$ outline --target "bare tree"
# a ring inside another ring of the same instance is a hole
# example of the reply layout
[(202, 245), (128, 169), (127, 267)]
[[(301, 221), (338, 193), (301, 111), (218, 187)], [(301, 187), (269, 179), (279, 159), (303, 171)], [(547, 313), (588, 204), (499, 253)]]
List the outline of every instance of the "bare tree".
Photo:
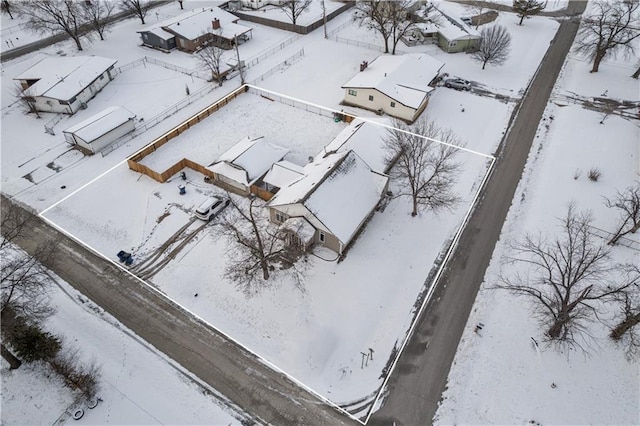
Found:
[(313, 0), (289, 0), (281, 3), (277, 6), (286, 14), (291, 21), (293, 25), (296, 25), (297, 21), (301, 14), (308, 10)]
[(387, 11), (389, 2), (377, 0), (371, 1), (357, 1), (355, 5), (354, 20), (356, 21), (362, 26), (379, 33), (384, 42), (384, 53), (389, 53), (389, 38), (391, 37), (392, 29), (392, 24), (389, 13)]
[(412, 127), (401, 122), (397, 122), (394, 129), (390, 129), (385, 140), (385, 146), (388, 164), (392, 165), (390, 172), (391, 177), (403, 181), (402, 189), (395, 197), (408, 196), (412, 199), (412, 208), (411, 215), (416, 216), (420, 210), (430, 210), (435, 212), (453, 207), (460, 199), (454, 192), (453, 188), (460, 170), (460, 164), (454, 161), (455, 157), (459, 150), (455, 145), (461, 145), (460, 141), (450, 130), (441, 128), (422, 115)]
[(599, 301), (608, 301), (629, 287), (632, 283), (614, 284), (611, 280), (612, 269), (609, 258), (609, 249), (604, 245), (596, 243), (590, 231), (592, 220), (591, 212), (575, 212), (575, 207), (572, 203), (562, 221), (562, 232), (552, 239), (526, 234), (522, 240), (510, 244), (510, 256), (506, 258), (508, 263), (525, 267), (523, 271), (515, 272), (501, 278), (501, 283), (495, 287), (509, 290), (512, 294), (525, 296), (533, 302), (535, 315), (545, 329), (545, 334), (549, 341), (566, 345), (570, 347), (582, 347), (579, 341), (589, 335), (585, 324), (598, 318)]
[(222, 234), (226, 236), (231, 243), (228, 253), (229, 262), (224, 275), (233, 282), (247, 295), (254, 293), (259, 287), (264, 286), (281, 263), (286, 250), (279, 228), (269, 222), (266, 209), (257, 203), (259, 199), (252, 197), (246, 208), (230, 196), (232, 211), (225, 214), (221, 220)]
[(33, 112), (37, 118), (41, 118), (37, 109), (35, 99), (32, 95), (32, 91), (28, 88), (23, 90), (21, 85), (17, 82), (12, 90), (13, 94), (20, 106), (24, 113), (28, 114)]
[(12, 21), (14, 18), (12, 13), (13, 5), (7, 0), (2, 0), (0, 3), (0, 10), (3, 14), (7, 14), (10, 18)]
[(0, 312), (4, 312), (5, 308), (10, 307), (16, 314), (32, 319), (43, 319), (47, 317), (53, 312), (48, 303), (47, 289), (53, 281), (43, 263), (50, 265), (54, 264), (56, 259), (56, 244), (53, 240), (39, 244), (33, 249), (31, 254), (15, 249), (14, 242), (24, 236), (24, 232), (32, 225), (33, 216), (11, 202), (3, 198), (1, 218), (2, 228), (2, 239), (0, 239), (0, 256), (3, 260), (0, 269)]
[(623, 192), (617, 191), (616, 195), (613, 199), (605, 198), (605, 204), (607, 207), (617, 209), (620, 213), (619, 223), (615, 232), (608, 244), (615, 245), (621, 237), (631, 233), (635, 233), (640, 227), (640, 182), (636, 182), (635, 185), (627, 187)]
[[(32, 225), (33, 217), (7, 199), (2, 196), (1, 213), (1, 220), (0, 257), (2, 261), (0, 267), (0, 319), (3, 337), (11, 336), (16, 326), (27, 322), (36, 323), (50, 316), (54, 311), (49, 305), (48, 288), (53, 281), (48, 272), (41, 263), (45, 262), (50, 265), (55, 262), (55, 242), (49, 242), (38, 244), (30, 254), (17, 249), (14, 243), (24, 236), (25, 231)], [(13, 368), (18, 368), (20, 363), (16, 363), (16, 358), (4, 344), (2, 350), (2, 356), (9, 361)]]
[(543, 11), (546, 7), (547, 3), (546, 1), (532, 0), (514, 0), (512, 5), (513, 10), (520, 19), (519, 25), (522, 25), (525, 18), (527, 19), (531, 16), (536, 15)]
[(180, 4), (180, 8), (181, 10), (185, 9), (183, 7), (183, 0), (178, 0), (179, 6)]
[(624, 345), (628, 358), (637, 358), (640, 354), (640, 330), (636, 327), (640, 322), (640, 266), (636, 264), (621, 265), (626, 275), (626, 281), (632, 284), (626, 291), (616, 294), (615, 300), (619, 303), (620, 310), (618, 316), (618, 322), (611, 331), (609, 335), (611, 339)]
[(584, 17), (576, 41), (576, 51), (587, 55), (593, 62), (591, 72), (598, 72), (601, 61), (610, 55), (614, 56), (621, 52), (625, 54), (631, 54), (635, 52), (636, 40), (640, 35), (640, 2), (636, 0), (597, 0), (590, 4), (591, 12)]
[(134, 14), (138, 17), (143, 25), (145, 24), (145, 18), (149, 10), (152, 6), (152, 0), (120, 0), (120, 9)]
[(211, 73), (211, 81), (217, 81), (221, 87), (223, 83), (223, 78), (221, 75), (221, 68), (223, 64), (222, 57), (224, 50), (219, 47), (209, 43), (205, 45), (199, 50), (195, 54), (199, 67)]
[(78, 50), (82, 51), (81, 37), (83, 33), (81, 28), (84, 22), (83, 9), (80, 2), (69, 0), (36, 0), (27, 2), (21, 2), (15, 5), (16, 11), (26, 19), (26, 25), (35, 32), (48, 35), (62, 31), (71, 37), (74, 41)]
[(89, 25), (99, 36), (102, 41), (108, 28), (108, 27), (112, 25), (110, 18), (115, 8), (115, 3), (111, 0), (93, 0), (91, 1), (82, 3), (84, 18)]
[(486, 64), (501, 65), (507, 60), (509, 54), (511, 41), (511, 36), (505, 27), (501, 25), (494, 25), (481, 29), (481, 38), (479, 44), (478, 50), (474, 52), (472, 57), (477, 61), (482, 63), (482, 69), (485, 69)]

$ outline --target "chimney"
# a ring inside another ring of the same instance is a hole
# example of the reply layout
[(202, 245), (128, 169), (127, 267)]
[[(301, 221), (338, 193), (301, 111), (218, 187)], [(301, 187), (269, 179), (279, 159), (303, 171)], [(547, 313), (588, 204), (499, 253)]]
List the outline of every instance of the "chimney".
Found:
[(220, 22), (218, 18), (215, 18), (212, 22), (212, 27), (214, 30), (219, 29), (220, 29)]
[(360, 65), (360, 70), (361, 72), (365, 70), (367, 68), (368, 64), (368, 62), (367, 61), (363, 61)]

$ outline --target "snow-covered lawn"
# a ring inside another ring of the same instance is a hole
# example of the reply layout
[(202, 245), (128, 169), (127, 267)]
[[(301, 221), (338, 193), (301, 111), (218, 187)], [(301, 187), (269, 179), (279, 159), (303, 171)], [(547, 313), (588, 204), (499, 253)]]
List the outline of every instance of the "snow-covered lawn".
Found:
[[(249, 15), (254, 15), (258, 17), (269, 19), (286, 23), (292, 23), (291, 17), (282, 9), (276, 6), (268, 5), (257, 10), (253, 10), (249, 8), (242, 9), (241, 12)], [(310, 4), (308, 8), (300, 13), (296, 20), (296, 25), (304, 26), (309, 25), (323, 17), (323, 6), (321, 0), (313, 0)], [(325, 11), (327, 15), (344, 5), (344, 3), (334, 0), (327, 0), (324, 4), (326, 10)]]
[[(464, 201), (454, 212), (410, 217), (407, 199), (394, 199), (382, 213), (376, 213), (342, 263), (328, 262), (314, 256), (308, 257), (303, 293), (286, 280), (274, 281), (273, 286), (249, 299), (222, 278), (227, 244), (218, 234), (215, 222), (206, 226), (196, 239), (150, 281), (167, 295), (330, 400), (347, 407), (362, 406), (373, 399), (381, 383), (380, 376), (394, 347), (399, 346), (412, 319), (414, 304), (446, 242), (454, 235), (488, 166), (488, 158), (464, 151), (458, 156), (465, 169), (457, 188)], [(193, 209), (208, 195), (220, 192), (195, 172), (188, 170), (187, 194), (179, 196), (175, 178), (163, 185), (129, 170), (122, 160), (145, 144), (239, 85), (234, 80), (105, 157), (77, 158), (58, 137), (43, 134), (43, 124), (51, 118), (26, 117), (11, 107), (10, 78), (36, 59), (33, 53), (2, 65), (2, 189), (41, 211), (108, 170), (108, 173), (46, 213), (47, 217), (112, 260), (121, 248), (143, 256), (161, 244), (192, 217)], [(143, 161), (160, 169), (192, 153), (206, 163), (244, 136), (263, 136), (292, 150), (291, 158), (302, 164), (345, 126), (328, 118), (246, 93), (202, 123), (183, 134)], [(381, 121), (370, 112), (340, 106), (345, 91), (340, 86), (354, 75), (361, 60), (373, 60), (380, 52), (323, 39), (322, 28), (301, 38), (248, 71), (249, 81), (304, 47), (304, 56), (260, 83), (263, 87), (299, 99)], [(428, 51), (446, 63), (444, 71), (482, 83), (491, 90), (514, 96), (524, 91), (559, 24), (545, 17), (528, 20), (524, 27), (514, 27), (514, 15), (501, 14), (501, 23), (508, 25), (514, 39), (513, 56), (504, 67), (482, 70), (465, 54), (446, 54), (432, 46), (417, 46), (411, 51)], [(449, 127), (464, 140), (468, 149), (486, 154), (493, 154), (500, 141), (514, 104), (438, 87), (424, 113), (441, 126)], [(57, 132), (112, 104), (124, 106), (145, 117), (185, 96), (185, 85), (196, 91), (192, 77), (147, 64), (120, 75), (89, 103), (89, 109), (56, 125)], [(120, 66), (146, 55), (190, 69), (196, 67), (192, 57), (177, 51), (167, 54), (139, 47), (139, 21), (131, 19), (118, 24), (105, 41), (88, 44), (84, 53), (117, 58)], [(249, 59), (291, 38), (292, 34), (250, 23), (254, 30), (254, 39), (240, 46), (241, 57)], [(148, 25), (181, 12), (176, 2), (158, 8), (158, 16), (151, 15)], [(352, 24), (337, 35), (368, 40), (365, 30)], [(74, 51), (68, 42), (42, 50), (46, 54)], [(350, 21), (349, 11), (329, 23), (329, 30)], [(370, 348), (375, 351), (373, 359), (361, 369), (362, 355)], [(172, 417), (165, 418), (148, 411), (164, 423), (185, 423)], [(51, 162), (68, 167), (58, 174), (46, 165)], [(198, 400), (199, 392), (185, 391), (185, 399)], [(32, 171), (35, 187), (23, 177)], [(198, 7), (197, 2), (185, 2), (185, 8)], [(138, 391), (136, 385), (128, 382), (122, 386)]]
[(222, 407), (210, 389), (197, 384), (174, 363), (163, 357), (100, 308), (59, 280), (60, 287), (54, 285), (51, 289), (52, 306), (58, 311), (44, 324), (48, 331), (65, 338), (65, 344), (80, 349), (80, 361), (88, 364), (93, 358), (101, 368), (100, 388), (98, 395), (102, 400), (95, 409), (87, 409), (85, 404), (74, 405), (76, 395), (64, 385), (57, 375), (41, 364), (25, 364), (17, 370), (9, 370), (3, 362), (2, 371), (2, 424), (28, 425), (53, 424), (68, 408), (71, 413), (79, 406), (86, 412), (80, 421), (66, 420), (75, 424), (129, 425), (140, 424), (239, 424), (244, 417), (226, 407)]
[[(543, 331), (531, 315), (531, 306), (523, 299), (502, 291), (488, 289), (499, 280), (499, 274), (509, 274), (513, 267), (502, 263), (508, 253), (507, 241), (522, 237), (525, 232), (555, 236), (559, 231), (559, 218), (566, 214), (567, 205), (574, 200), (579, 210), (592, 210), (597, 228), (612, 231), (617, 215), (604, 205), (603, 197), (611, 197), (637, 180), (640, 174), (640, 133), (637, 121), (610, 115), (601, 125), (602, 114), (559, 99), (559, 95), (571, 92), (584, 96), (601, 96), (607, 90), (607, 97), (639, 101), (638, 81), (631, 79), (634, 60), (604, 63), (599, 73), (589, 74), (590, 65), (581, 58), (569, 55), (547, 109), (509, 216), (466, 328), (448, 379), (448, 387), (436, 417), (438, 423), (524, 424), (532, 420), (544, 424), (640, 424), (640, 378), (638, 362), (625, 359), (623, 349), (612, 344), (608, 337), (609, 327), (595, 321), (589, 331), (594, 337), (587, 357), (579, 351), (558, 352), (541, 344), (537, 349), (532, 340), (543, 341)], [(617, 245), (612, 250), (612, 262), (638, 262), (638, 251)], [(603, 174), (596, 183), (587, 179), (587, 172), (595, 167)], [(615, 306), (604, 306), (603, 321), (611, 321)], [(473, 330), (479, 321), (486, 325), (478, 336)], [(640, 243), (640, 235), (628, 236)]]

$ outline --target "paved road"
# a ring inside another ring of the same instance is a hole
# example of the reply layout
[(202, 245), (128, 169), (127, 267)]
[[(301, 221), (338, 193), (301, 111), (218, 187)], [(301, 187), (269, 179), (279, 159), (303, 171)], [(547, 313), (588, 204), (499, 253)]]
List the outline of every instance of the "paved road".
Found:
[[(0, 54), (0, 61), (4, 62), (41, 49), (54, 44), (70, 39), (70, 36), (65, 33), (58, 33), (48, 37), (46, 37), (31, 43), (20, 46), (9, 50), (1, 51)], [(115, 14), (108, 20), (111, 22), (116, 22), (127, 19), (133, 16), (138, 19), (136, 14), (130, 11), (123, 11)], [(152, 7), (158, 7), (169, 3), (174, 0), (154, 0)]]
[[(431, 302), (421, 317), (414, 333), (388, 383), (389, 395), (380, 410), (373, 415), (369, 425), (423, 425), (431, 423), (437, 409), (438, 402), (445, 388), (448, 374), (461, 336), (493, 252), (526, 162), (538, 125), (557, 77), (577, 31), (578, 25), (574, 20), (566, 20), (561, 25), (543, 61), (540, 69), (523, 99), (520, 109), (509, 131), (495, 170), (487, 184), (482, 202), (475, 211), (462, 235), (457, 249), (447, 270), (438, 283)], [(569, 6), (568, 14), (582, 13), (587, 3), (582, 1), (572, 1)]]
[[(355, 423), (332, 408), (326, 405), (281, 374), (271, 370), (253, 356), (203, 323), (198, 321), (166, 298), (153, 291), (111, 264), (57, 231), (36, 216), (33, 227), (17, 242), (26, 252), (31, 252), (37, 243), (46, 240), (58, 240), (60, 258), (52, 269), (63, 279), (112, 315), (142, 338), (200, 378), (256, 419), (276, 425), (351, 425)], [(9, 202), (3, 195), (0, 205), (5, 209)]]

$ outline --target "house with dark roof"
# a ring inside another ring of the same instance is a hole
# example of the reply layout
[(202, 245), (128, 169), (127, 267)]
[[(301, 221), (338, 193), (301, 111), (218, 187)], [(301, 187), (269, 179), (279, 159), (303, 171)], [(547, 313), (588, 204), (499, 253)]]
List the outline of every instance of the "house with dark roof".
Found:
[(435, 84), (444, 63), (426, 54), (406, 54), (404, 55), (381, 55), (370, 63), (364, 62), (360, 64), (360, 72), (353, 77), (342, 86), (345, 91), (344, 104), (360, 107), (395, 117), (410, 123), (416, 120), (426, 107)]
[(330, 153), (316, 159), (303, 167), (303, 176), (295, 180), (287, 186), (281, 188), (267, 204), (271, 222), (281, 225), (281, 229), (286, 230), (288, 242), (297, 244), (303, 250), (313, 244), (318, 244), (329, 248), (342, 255), (367, 220), (372, 214), (387, 190), (389, 176), (372, 170), (366, 162), (352, 150)]
[(252, 38), (252, 28), (237, 23), (239, 18), (217, 7), (207, 7), (200, 9), (194, 9), (138, 32), (141, 36), (143, 45), (168, 51), (174, 48), (191, 53), (195, 52), (204, 45), (211, 44), (226, 49), (230, 49), (239, 44)]

